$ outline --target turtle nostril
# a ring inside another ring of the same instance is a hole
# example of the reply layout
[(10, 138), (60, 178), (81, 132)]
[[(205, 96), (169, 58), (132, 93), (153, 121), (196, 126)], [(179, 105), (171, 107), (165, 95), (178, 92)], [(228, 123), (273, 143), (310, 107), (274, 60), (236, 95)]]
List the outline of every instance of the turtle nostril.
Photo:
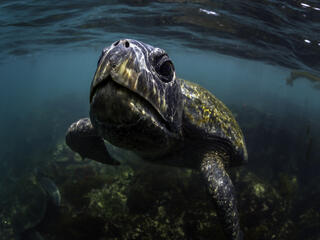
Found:
[(117, 41), (112, 45), (117, 46), (118, 45), (120, 41), (119, 40)]
[(130, 44), (129, 43), (128, 41), (125, 41), (125, 44), (124, 44), (126, 48), (128, 48)]

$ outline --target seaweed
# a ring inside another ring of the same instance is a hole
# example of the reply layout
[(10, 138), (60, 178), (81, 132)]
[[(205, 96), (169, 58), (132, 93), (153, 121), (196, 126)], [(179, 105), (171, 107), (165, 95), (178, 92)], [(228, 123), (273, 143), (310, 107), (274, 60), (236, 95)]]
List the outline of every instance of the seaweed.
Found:
[[(51, 160), (38, 166), (39, 171), (55, 181), (61, 192), (62, 204), (55, 216), (45, 216), (51, 218), (36, 228), (45, 239), (55, 240), (66, 239), (117, 239), (121, 240), (144, 239), (202, 239), (225, 239), (214, 207), (207, 195), (199, 171), (146, 164), (136, 161), (132, 164), (129, 160), (136, 160), (128, 153), (108, 145), (108, 148), (124, 163), (118, 167), (107, 166), (87, 159), (83, 160), (79, 155), (72, 152), (65, 144), (63, 138), (57, 138), (51, 152)], [(318, 156), (314, 146), (318, 141), (317, 127), (294, 115), (290, 115), (291, 122), (284, 126), (277, 127), (277, 116), (262, 112), (255, 108), (246, 106), (233, 106), (232, 108), (248, 140), (249, 162), (247, 166), (232, 170), (231, 175), (236, 189), (242, 228), (245, 240), (259, 239), (293, 240), (298, 239), (319, 239), (320, 201), (319, 175), (312, 173), (317, 171)], [(15, 194), (23, 189), (2, 190), (2, 195), (8, 196), (7, 201), (1, 201), (0, 216), (1, 234), (8, 239), (14, 239), (15, 237), (9, 212), (14, 213), (6, 204), (13, 204)], [(296, 146), (296, 151), (292, 151), (292, 146)], [(311, 148), (309, 141), (312, 137)], [(15, 185), (15, 178), (11, 184)]]

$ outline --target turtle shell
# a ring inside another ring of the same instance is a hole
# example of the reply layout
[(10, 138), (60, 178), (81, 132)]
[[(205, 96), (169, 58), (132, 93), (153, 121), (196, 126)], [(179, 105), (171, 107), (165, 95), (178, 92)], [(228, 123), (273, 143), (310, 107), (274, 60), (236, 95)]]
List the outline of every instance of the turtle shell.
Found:
[(56, 185), (50, 178), (46, 177), (41, 177), (37, 179), (39, 180), (38, 181), (47, 194), (48, 195), (48, 199), (54, 206), (59, 207), (61, 202), (61, 197), (60, 192), (57, 186)]
[(28, 177), (18, 180), (15, 192), (15, 197), (12, 202), (11, 209), (11, 213), (12, 225), (16, 233), (21, 233), (38, 225), (43, 219), (45, 215), (47, 207), (47, 193), (43, 189), (37, 182), (34, 177)]
[[(185, 96), (184, 115), (184, 122), (185, 128), (189, 133), (189, 137), (199, 136), (209, 145), (214, 146), (218, 149), (222, 149), (229, 154), (224, 159), (228, 166), (237, 166), (247, 162), (248, 158), (247, 151), (243, 134), (238, 124), (230, 110), (217, 98), (210, 92), (206, 89), (195, 83), (181, 79), (182, 85), (182, 92)], [(190, 128), (192, 133), (190, 135)]]

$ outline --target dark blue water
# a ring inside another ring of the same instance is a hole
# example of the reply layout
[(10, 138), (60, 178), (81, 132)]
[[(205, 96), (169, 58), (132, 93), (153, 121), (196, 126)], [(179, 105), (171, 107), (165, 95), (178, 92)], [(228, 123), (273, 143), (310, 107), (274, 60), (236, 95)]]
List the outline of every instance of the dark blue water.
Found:
[[(249, 153), (249, 162), (246, 169), (280, 192), (278, 194), (286, 204), (285, 213), (273, 226), (287, 226), (287, 230), (274, 229), (267, 224), (254, 227), (246, 214), (242, 220), (246, 239), (320, 239), (319, 212), (320, 192), (319, 185), (320, 157), (319, 152), (320, 138), (320, 3), (316, 1), (211, 1), (207, 0), (195, 1), (164, 0), (152, 1), (137, 0), (119, 1), (31, 1), (1, 1), (0, 6), (0, 85), (0, 131), (1, 135), (0, 154), (0, 204), (7, 205), (10, 188), (23, 176), (56, 160), (57, 146), (62, 145), (66, 128), (75, 120), (88, 115), (89, 88), (101, 50), (120, 38), (133, 38), (165, 49), (173, 60), (178, 76), (198, 83), (207, 88), (231, 108), (244, 131)], [(50, 172), (62, 189), (66, 180), (58, 167), (59, 174)], [(52, 237), (54, 230), (44, 228), (41, 233), (58, 240), (64, 234)], [(300, 73), (291, 86), (288, 81), (292, 71)], [(249, 215), (261, 222), (267, 221), (268, 215)], [(249, 209), (245, 202), (250, 201), (245, 197), (240, 201), (241, 209)], [(206, 234), (196, 237), (191, 234), (188, 239), (207, 239)], [(84, 202), (74, 208), (80, 210), (89, 203)], [(242, 182), (234, 177), (241, 189)], [(68, 238), (78, 239), (72, 233)], [(257, 206), (254, 211), (260, 212)], [(120, 232), (127, 230), (118, 228)], [(264, 201), (269, 201), (266, 195)], [(68, 228), (62, 224), (61, 228)]]

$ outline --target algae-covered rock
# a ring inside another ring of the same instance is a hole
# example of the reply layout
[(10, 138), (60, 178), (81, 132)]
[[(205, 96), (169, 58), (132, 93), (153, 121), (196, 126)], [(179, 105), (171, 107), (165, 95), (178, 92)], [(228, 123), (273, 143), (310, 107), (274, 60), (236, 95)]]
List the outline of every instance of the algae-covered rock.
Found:
[(102, 217), (105, 219), (116, 218), (126, 214), (128, 209), (127, 208), (127, 196), (128, 186), (133, 175), (132, 168), (125, 167), (119, 170), (118, 175), (113, 178), (108, 184), (105, 184), (103, 188), (99, 189), (92, 190), (87, 196), (89, 200), (89, 208), (92, 215)]
[(128, 168), (119, 169), (118, 174), (110, 184), (106, 184), (102, 189), (96, 189), (90, 192), (87, 196), (90, 198), (89, 211), (92, 216), (104, 219), (105, 223), (105, 233), (106, 239), (185, 239), (192, 237), (194, 238), (200, 236), (205, 239), (213, 234), (222, 236), (222, 232), (215, 212), (212, 208), (211, 202), (207, 198), (205, 188), (201, 188), (201, 181), (199, 175), (189, 170), (152, 166), (148, 165), (133, 173), (132, 169)]
[(241, 222), (244, 227), (245, 236), (249, 239), (287, 239), (288, 235), (291, 231), (293, 223), (288, 217), (288, 210), (289, 208), (286, 202), (275, 188), (269, 183), (258, 177), (253, 173), (246, 170), (246, 169), (242, 169), (235, 172), (233, 176), (235, 185), (239, 196), (239, 206), (241, 217)]
[(306, 210), (299, 216), (298, 221), (298, 225), (300, 230), (301, 230), (299, 235), (297, 236), (301, 239), (305, 239), (316, 240), (320, 239), (320, 230), (319, 232), (320, 226), (320, 207), (318, 203), (318, 206), (312, 206)]
[(299, 186), (299, 182), (297, 176), (293, 175), (289, 175), (284, 173), (280, 173), (278, 179), (278, 187), (279, 193), (283, 196), (285, 200), (290, 201), (297, 197)]
[[(223, 240), (223, 233), (214, 207), (206, 194), (205, 188), (201, 188), (201, 178), (198, 172), (184, 169), (145, 165), (141, 165), (140, 169), (135, 171), (127, 165), (122, 165), (116, 168), (105, 167), (102, 172), (100, 168), (105, 165), (93, 165), (89, 163), (70, 165), (65, 174), (69, 175), (61, 185), (63, 209), (59, 218), (54, 225), (46, 232), (50, 239), (106, 239), (130, 240), (135, 239), (199, 239), (203, 240), (215, 238)], [(297, 217), (292, 217), (289, 211), (297, 211), (292, 204), (298, 193), (299, 182), (294, 175), (279, 175), (278, 179), (270, 183), (244, 168), (234, 172), (232, 176), (239, 199), (239, 207), (241, 222), (245, 240), (258, 239), (301, 239), (301, 230), (312, 233), (317, 236), (317, 223), (319, 219), (317, 199), (309, 203), (307, 208), (304, 203)], [(308, 239), (318, 239), (313, 236)]]
[(3, 209), (1, 209), (0, 212), (0, 231), (1, 235), (0, 236), (0, 240), (15, 240), (15, 235), (14, 228), (12, 224), (11, 219), (8, 213), (8, 212)]
[(66, 144), (64, 139), (57, 143), (55, 148), (52, 154), (55, 162), (60, 163), (70, 164), (81, 163), (82, 161), (81, 157), (79, 154), (75, 153), (72, 151), (70, 149)]
[[(203, 240), (215, 238), (223, 240), (223, 233), (215, 209), (207, 195), (200, 176), (197, 171), (159, 166), (146, 165), (140, 162), (135, 165), (128, 165), (128, 162), (115, 168), (91, 161), (74, 161), (74, 156), (70, 156), (73, 160), (57, 164), (63, 205), (61, 215), (54, 225), (46, 233), (49, 239), (97, 239), (101, 240), (112, 239), (126, 240), (137, 239), (199, 239)], [(295, 175), (291, 175), (287, 172), (275, 175), (272, 181), (246, 169), (235, 170), (232, 176), (238, 197), (241, 224), (245, 240), (258, 239), (286, 239), (297, 240), (306, 236), (307, 239), (317, 239), (317, 232), (319, 217), (316, 193), (319, 191), (315, 188), (303, 190), (312, 195), (315, 200), (305, 205), (302, 200), (297, 210), (297, 201), (305, 199), (307, 195), (302, 196), (302, 181)], [(131, 155), (123, 155), (129, 159)], [(61, 158), (66, 153), (61, 152)], [(123, 156), (120, 152), (117, 156)], [(310, 235), (305, 235), (307, 231)]]
[(297, 239), (305, 239), (316, 240), (320, 239), (320, 194), (316, 186), (313, 188), (306, 188), (301, 195), (298, 203), (295, 204), (295, 207), (293, 212), (295, 217), (296, 229), (300, 229), (297, 232)]

